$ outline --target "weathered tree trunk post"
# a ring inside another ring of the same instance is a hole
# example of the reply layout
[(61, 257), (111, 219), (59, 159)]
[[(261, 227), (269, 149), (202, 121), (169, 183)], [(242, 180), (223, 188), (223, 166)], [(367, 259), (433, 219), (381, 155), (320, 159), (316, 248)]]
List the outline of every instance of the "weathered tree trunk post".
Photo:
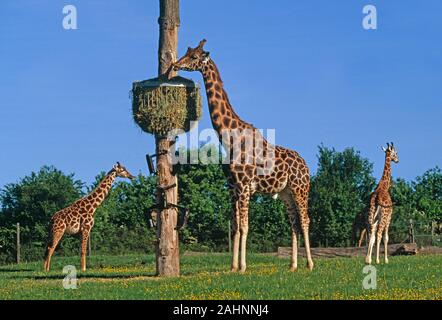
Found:
[[(157, 236), (158, 240), (156, 248), (156, 270), (158, 276), (179, 276), (180, 272), (179, 255), (179, 244), (178, 231), (176, 230), (178, 213), (176, 208), (164, 208), (158, 216), (157, 225)], [(160, 78), (165, 77), (171, 77), (177, 75), (173, 71), (168, 73), (171, 65), (177, 58), (178, 28), (180, 23), (179, 12), (179, 0), (160, 0), (160, 16), (158, 21), (160, 30), (159, 41), (159, 50), (158, 54), (159, 62), (158, 72)], [(156, 138), (157, 169), (158, 175), (158, 187), (163, 188), (164, 193), (159, 190), (158, 195), (158, 203), (164, 203), (164, 199), (168, 203), (173, 204), (177, 204), (178, 197), (177, 178), (172, 171), (172, 166), (170, 148), (174, 142), (169, 140), (165, 137), (157, 135)], [(169, 187), (175, 185), (175, 187)]]
[(17, 223), (16, 228), (16, 260), (17, 264), (19, 264), (21, 259), (20, 258), (21, 251), (20, 234), (20, 223)]

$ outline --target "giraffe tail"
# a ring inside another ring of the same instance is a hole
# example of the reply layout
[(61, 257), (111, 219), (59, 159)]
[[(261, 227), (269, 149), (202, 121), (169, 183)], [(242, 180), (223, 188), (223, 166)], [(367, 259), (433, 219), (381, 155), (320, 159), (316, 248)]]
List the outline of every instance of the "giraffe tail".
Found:
[(357, 233), (362, 231), (365, 227), (365, 222), (364, 213), (365, 215), (366, 207), (365, 209), (359, 212), (355, 217), (354, 222), (353, 220), (351, 239), (351, 243), (352, 245), (356, 245), (358, 244), (357, 241), (358, 241), (357, 237)]
[(45, 250), (45, 254), (44, 256), (45, 260), (46, 260), (49, 254), (49, 248), (52, 243), (53, 239), (52, 226), (52, 219), (47, 228), (47, 234), (48, 234), (46, 242)]

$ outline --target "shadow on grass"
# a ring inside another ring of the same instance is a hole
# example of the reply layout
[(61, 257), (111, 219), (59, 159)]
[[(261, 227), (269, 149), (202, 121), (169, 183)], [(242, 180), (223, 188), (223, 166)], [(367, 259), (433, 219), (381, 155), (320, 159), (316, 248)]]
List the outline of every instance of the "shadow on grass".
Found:
[[(127, 279), (143, 277), (150, 278), (156, 278), (156, 274), (148, 273), (126, 274), (128, 275), (122, 274), (107, 274), (91, 273), (89, 274), (77, 274), (77, 279)], [(10, 277), (9, 279), (24, 280), (24, 279), (35, 280), (60, 280), (65, 278), (67, 276), (64, 274), (44, 274), (42, 275), (19, 275)]]
[(31, 269), (27, 269), (11, 268), (13, 269), (10, 268), (6, 269), (0, 269), (0, 275), (1, 273), (16, 272), (31, 272), (36, 270)]

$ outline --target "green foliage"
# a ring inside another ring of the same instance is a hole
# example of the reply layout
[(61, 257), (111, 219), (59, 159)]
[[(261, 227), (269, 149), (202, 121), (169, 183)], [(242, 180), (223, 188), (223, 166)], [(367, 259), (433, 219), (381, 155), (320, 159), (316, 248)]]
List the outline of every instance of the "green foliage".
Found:
[(291, 244), (291, 229), (288, 216), (286, 212), (284, 204), (280, 200), (276, 200), (269, 196), (255, 195), (250, 203), (249, 216), (249, 248), (251, 251), (262, 252), (275, 252), (279, 246), (286, 246)]
[(212, 164), (206, 165), (197, 164), (199, 165), (182, 165), (179, 176), (179, 202), (190, 209), (190, 213), (188, 227), (184, 229), (181, 234), (182, 240), (186, 243), (198, 243), (213, 248), (226, 248), (228, 241), (228, 222), (231, 217), (231, 205), (229, 193), (226, 187), (224, 175), (219, 165)]
[(416, 209), (415, 202), (415, 196), (412, 183), (406, 181), (402, 179), (397, 179), (393, 184), (391, 190), (391, 195), (394, 206), (392, 219), (389, 233), (391, 242), (402, 242), (408, 237), (409, 223), (410, 219), (416, 220), (419, 216)]
[(33, 172), (28, 176), (22, 179), (17, 183), (13, 183), (6, 185), (0, 193), (1, 212), (0, 217), (0, 242), (4, 243), (0, 251), (0, 255), (12, 257), (15, 251), (15, 225), (18, 221), (21, 226), (21, 238), (23, 245), (23, 252), (34, 258), (42, 256), (43, 248), (46, 242), (48, 222), (53, 214), (71, 203), (82, 195), (82, 190), (83, 184), (79, 181), (73, 179), (73, 174), (65, 175), (60, 171), (52, 167), (44, 166), (37, 172)]
[[(369, 196), (376, 182), (372, 175), (372, 164), (351, 148), (340, 152), (320, 145), (319, 150), (317, 174), (312, 177), (309, 212), (311, 219), (311, 241), (314, 246), (343, 246), (349, 243), (354, 216), (367, 205)], [(84, 183), (74, 179), (73, 174), (67, 175), (52, 167), (44, 167), (37, 172), (25, 177), (18, 182), (6, 185), (0, 192), (0, 263), (13, 261), (15, 254), (15, 226), (18, 221), (21, 225), (22, 255), (24, 260), (42, 259), (47, 236), (47, 228), (50, 217), (56, 212), (84, 195)], [(176, 167), (179, 172), (179, 203), (191, 209), (188, 226), (180, 231), (181, 249), (198, 251), (226, 251), (228, 247), (228, 223), (232, 216), (231, 202), (221, 165), (204, 162), (192, 165), (186, 164)], [(146, 220), (149, 209), (156, 201), (156, 178), (139, 176), (133, 181), (117, 180), (106, 199), (95, 214), (95, 226), (91, 234), (93, 253), (120, 254), (130, 252), (154, 252), (156, 230), (148, 227)], [(442, 223), (442, 172), (437, 167), (426, 172), (414, 181), (396, 180), (391, 190), (394, 207), (390, 236), (392, 242), (401, 242), (408, 237), (409, 221), (413, 219), (417, 234), (431, 234), (432, 222)], [(290, 245), (291, 233), (287, 215), (283, 203), (268, 196), (256, 195), (251, 200), (249, 212), (249, 227), (248, 250), (261, 252), (274, 251), (279, 246)], [(56, 254), (63, 255), (78, 255), (79, 241), (76, 237), (65, 236)], [(207, 145), (200, 149), (200, 161), (210, 159), (215, 146)], [(101, 173), (93, 184), (86, 189), (89, 193), (105, 175)]]
[[(125, 180), (116, 182), (110, 192), (107, 198), (97, 210), (95, 214), (95, 224), (92, 233), (92, 249), (99, 252), (112, 253), (137, 252), (153, 252), (154, 246), (155, 230), (147, 228), (147, 216), (148, 210), (154, 203), (154, 198), (156, 185), (156, 181), (154, 177), (146, 177), (139, 175), (136, 179), (129, 182)], [(104, 176), (103, 172), (97, 178), (93, 186), (97, 186)]]
[(414, 184), (415, 193), (416, 199), (417, 210), (427, 217), (428, 221), (435, 220), (442, 224), (442, 170), (438, 167), (436, 167), (427, 171), (421, 176), (417, 178)]
[[(419, 237), (424, 237), (423, 235), (430, 235), (434, 223), (442, 223), (442, 173), (440, 168), (436, 167), (427, 171), (421, 176), (417, 177), (416, 181), (409, 182), (399, 179), (394, 183), (391, 193), (394, 204), (394, 209), (391, 233), (393, 236), (392, 240), (400, 242), (407, 239), (411, 219), (415, 229), (415, 234)], [(424, 244), (432, 244), (432, 239), (417, 238), (416, 242)]]
[(358, 152), (351, 148), (346, 149), (341, 152), (321, 146), (319, 148), (319, 162), (317, 175), (311, 179), (311, 187), (309, 211), (311, 218), (311, 227), (312, 241), (313, 245), (338, 246), (343, 246), (348, 245), (351, 233), (353, 220), (357, 213), (361, 211), (366, 205), (368, 200), (369, 195), (375, 185), (375, 181), (372, 175), (372, 171), (373, 165), (366, 159), (362, 158)]

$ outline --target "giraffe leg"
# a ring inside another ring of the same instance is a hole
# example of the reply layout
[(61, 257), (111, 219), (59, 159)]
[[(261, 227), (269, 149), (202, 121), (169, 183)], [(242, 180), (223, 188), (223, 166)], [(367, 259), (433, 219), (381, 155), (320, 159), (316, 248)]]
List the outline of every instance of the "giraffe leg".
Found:
[(362, 245), (363, 240), (366, 234), (366, 228), (363, 228), (361, 231), (360, 236), (358, 242), (358, 247), (361, 247)]
[(384, 240), (383, 238), (384, 246), (384, 260), (387, 265), (389, 261), (388, 258), (388, 251), (389, 233), (388, 235), (389, 230), (389, 226), (391, 218), (392, 212), (392, 211), (390, 208), (388, 214), (387, 212), (388, 217), (385, 228), (384, 233)]
[(298, 264), (297, 258), (298, 252), (297, 253), (298, 248), (297, 239), (297, 217), (298, 213), (296, 204), (290, 190), (286, 189), (283, 192), (279, 193), (280, 197), (284, 204), (290, 221), (292, 233), (292, 248), (291, 257), (290, 270), (293, 272), (297, 270)]
[(365, 260), (366, 264), (371, 264), (372, 258), (372, 252), (375, 241), (375, 226), (374, 226), (369, 229), (369, 239), (367, 249), (367, 253), (366, 258)]
[(388, 209), (382, 208), (381, 207), (381, 212), (380, 221), (378, 226), (377, 235), (377, 246), (376, 259), (376, 263), (379, 264), (380, 262), (380, 245), (383, 237), (383, 233), (384, 233), (387, 221)]
[(232, 259), (231, 266), (231, 271), (235, 273), (238, 269), (239, 252), (240, 236), (240, 229), (239, 231), (240, 220), (239, 215), (235, 210), (234, 214), (232, 227), (233, 247)]
[(241, 239), (240, 260), (240, 272), (245, 272), (246, 270), (246, 252), (247, 252), (246, 248), (248, 232), (248, 216), (246, 213), (245, 215), (241, 215), (241, 225), (240, 229), (241, 233)]
[(245, 273), (246, 269), (246, 252), (247, 252), (246, 248), (247, 244), (248, 228), (249, 228), (248, 223), (248, 217), (249, 203), (250, 195), (247, 189), (240, 194), (239, 199), (240, 224), (240, 234), (241, 232), (240, 238), (241, 242), (240, 259), (240, 271)]
[(49, 271), (50, 269), (51, 259), (54, 252), (56, 248), (64, 233), (64, 229), (62, 230), (51, 230), (50, 233), (46, 251), (45, 256), (44, 267), (45, 271)]
[(310, 245), (309, 240), (309, 220), (302, 222), (301, 220), (301, 225), (303, 232), (305, 247), (307, 258), (307, 267), (311, 270), (313, 269), (314, 265), (311, 255)]
[(379, 264), (380, 262), (380, 246), (382, 239), (382, 231), (380, 227), (378, 227), (378, 230), (376, 236), (376, 263)]
[(377, 228), (378, 220), (377, 216), (379, 213), (380, 208), (378, 207), (376, 208), (373, 204), (370, 208), (370, 213), (369, 211), (367, 225), (366, 227), (369, 238), (367, 250), (367, 254), (365, 260), (366, 264), (371, 264), (372, 260), (372, 253), (375, 241)]
[(87, 230), (83, 230), (81, 234), (81, 271), (86, 271), (86, 261), (87, 247), (90, 230), (91, 229), (85, 229)]
[(297, 208), (298, 216), (299, 214), (300, 225), (303, 233), (305, 250), (306, 250), (307, 264), (308, 268), (311, 270), (313, 269), (314, 265), (311, 255), (310, 245), (309, 240), (309, 228), (310, 220), (308, 214), (308, 192), (300, 191), (302, 192), (296, 192), (296, 190), (292, 190), (292, 191)]
[(294, 272), (297, 270), (298, 266), (298, 262), (297, 258), (298, 254), (298, 248), (297, 239), (296, 226), (292, 227), (292, 249), (291, 260), (290, 271)]
[(231, 265), (231, 272), (238, 272), (239, 258), (240, 233), (240, 216), (238, 208), (239, 208), (239, 203), (237, 195), (235, 191), (231, 189), (230, 191), (231, 195), (232, 203), (233, 216), (232, 231), (233, 245)]

